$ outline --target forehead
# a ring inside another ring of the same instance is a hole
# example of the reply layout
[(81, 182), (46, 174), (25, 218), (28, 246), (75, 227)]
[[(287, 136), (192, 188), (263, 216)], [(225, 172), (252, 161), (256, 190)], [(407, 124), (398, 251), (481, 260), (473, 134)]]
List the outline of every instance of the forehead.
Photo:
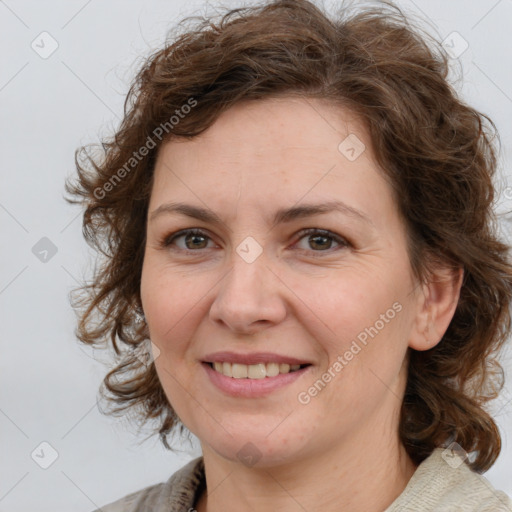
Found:
[[(185, 156), (191, 161), (196, 157), (201, 158), (208, 154), (215, 157), (216, 161), (225, 159), (226, 163), (240, 159), (283, 159), (292, 162), (299, 162), (303, 156), (322, 162), (335, 159), (339, 156), (338, 144), (350, 134), (361, 141), (370, 142), (363, 124), (353, 112), (323, 100), (310, 98), (280, 97), (239, 102), (222, 114), (209, 129), (192, 139), (170, 141), (166, 146), (173, 145), (179, 151), (178, 147), (182, 142), (195, 149)], [(188, 148), (183, 150), (188, 153)]]
[(280, 206), (295, 204), (303, 198), (308, 201), (342, 200), (368, 212), (370, 216), (382, 217), (382, 210), (393, 208), (390, 189), (375, 161), (371, 148), (371, 141), (363, 124), (351, 111), (323, 100), (296, 98), (274, 98), (255, 101), (241, 102), (223, 113), (212, 126), (200, 135), (191, 139), (171, 140), (161, 147), (155, 167), (155, 180), (151, 201), (153, 207), (166, 200), (186, 197), (193, 202), (204, 201), (214, 209), (226, 211), (235, 200), (238, 207), (264, 207), (278, 202)]

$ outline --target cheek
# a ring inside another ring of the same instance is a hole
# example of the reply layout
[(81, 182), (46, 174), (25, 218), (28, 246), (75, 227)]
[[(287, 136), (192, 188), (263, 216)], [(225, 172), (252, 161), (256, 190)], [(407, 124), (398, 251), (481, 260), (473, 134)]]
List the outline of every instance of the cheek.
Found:
[(394, 320), (401, 314), (396, 310), (401, 308), (393, 305), (398, 302), (399, 295), (395, 292), (390, 284), (380, 283), (376, 277), (365, 279), (359, 274), (346, 272), (339, 280), (330, 280), (323, 283), (311, 283), (303, 293), (306, 303), (321, 322), (317, 322), (322, 328), (316, 333), (330, 352), (338, 350), (346, 350), (351, 341), (358, 339), (362, 344), (372, 334), (376, 335), (375, 328), (379, 333), (390, 332), (392, 324), (398, 323)]
[(390, 272), (371, 276), (363, 273), (347, 273), (337, 281), (332, 282), (326, 295), (325, 286), (313, 285), (308, 290), (308, 300), (314, 301), (311, 308), (322, 321), (316, 321), (316, 328), (311, 329), (311, 333), (315, 339), (321, 341), (322, 350), (329, 361), (323, 363), (321, 371), (329, 374), (323, 376), (335, 385), (329, 384), (328, 401), (331, 406), (343, 404), (348, 412), (354, 407), (359, 408), (362, 400), (372, 404), (389, 387), (393, 387), (398, 376), (407, 350), (407, 331), (409, 320), (406, 305), (404, 301), (405, 291), (394, 285), (393, 276)]
[(171, 339), (181, 340), (180, 332), (190, 323), (201, 307), (201, 298), (204, 294), (204, 286), (198, 289), (197, 280), (174, 270), (166, 268), (161, 265), (152, 265), (149, 260), (143, 269), (141, 280), (141, 296), (145, 314), (148, 324), (152, 341), (158, 345), (162, 344), (161, 349), (167, 349), (165, 341)]

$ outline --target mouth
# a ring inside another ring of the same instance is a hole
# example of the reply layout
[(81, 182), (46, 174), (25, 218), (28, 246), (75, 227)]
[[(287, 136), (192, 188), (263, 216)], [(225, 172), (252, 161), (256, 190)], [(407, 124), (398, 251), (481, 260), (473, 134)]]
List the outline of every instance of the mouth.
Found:
[[(290, 386), (312, 371), (313, 364), (308, 363), (292, 358), (266, 354), (253, 354), (249, 356), (236, 355), (218, 354), (201, 362), (210, 383), (226, 396), (237, 398), (262, 398)], [(242, 360), (246, 362), (234, 362)]]
[(227, 361), (219, 361), (211, 362), (205, 361), (204, 363), (221, 375), (235, 379), (263, 379), (270, 378), (299, 371), (312, 365), (308, 363), (304, 364), (294, 364), (271, 362), (266, 363), (264, 362), (253, 364), (232, 363)]
[(204, 355), (201, 361), (202, 366), (210, 383), (225, 395), (237, 398), (261, 398), (286, 388), (310, 373), (314, 367), (313, 362), (289, 355), (270, 352), (263, 352), (241, 353), (230, 351), (223, 351)]

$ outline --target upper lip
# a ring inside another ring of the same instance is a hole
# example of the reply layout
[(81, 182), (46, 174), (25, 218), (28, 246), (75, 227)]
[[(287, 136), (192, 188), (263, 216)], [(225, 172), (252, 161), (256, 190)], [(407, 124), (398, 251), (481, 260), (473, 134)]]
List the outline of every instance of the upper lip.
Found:
[(208, 363), (221, 362), (228, 362), (249, 365), (261, 363), (272, 363), (296, 365), (312, 364), (308, 361), (289, 356), (267, 352), (262, 352), (243, 354), (226, 351), (209, 354), (203, 357), (203, 361)]

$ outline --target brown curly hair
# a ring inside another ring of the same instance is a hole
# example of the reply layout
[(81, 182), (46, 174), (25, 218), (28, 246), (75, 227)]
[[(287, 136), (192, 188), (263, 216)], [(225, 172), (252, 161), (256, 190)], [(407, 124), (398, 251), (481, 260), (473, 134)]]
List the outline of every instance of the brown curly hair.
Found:
[(420, 29), (391, 2), (384, 1), (363, 8), (360, 2), (353, 13), (344, 3), (335, 20), (308, 0), (278, 0), (224, 12), (218, 19), (191, 17), (179, 24), (169, 43), (146, 59), (127, 95), (122, 123), (114, 136), (100, 144), (78, 148), (75, 157), (78, 176), (76, 183), (66, 182), (67, 202), (84, 204), (83, 233), (87, 243), (102, 253), (101, 263), (95, 269), (92, 283), (75, 290), (82, 294), (73, 306), (80, 311), (76, 335), (83, 343), (109, 345), (109, 337), (118, 361), (103, 381), (102, 392), (114, 413), (136, 411), (142, 424), (151, 419), (158, 420), (159, 437), (168, 449), (167, 436), (176, 427), (184, 428), (165, 396), (153, 364), (145, 365), (133, 350), (147, 339), (147, 326), (137, 322), (135, 311), (141, 310), (140, 285), (145, 246), (147, 214), (155, 161), (159, 149), (171, 136), (191, 138), (206, 130), (225, 111), (239, 101), (285, 95), (327, 99), (356, 112), (368, 127), (376, 158), (390, 182), (408, 233), (408, 250), (412, 269), (419, 280), (425, 282), (438, 262), (464, 268), (464, 278), (455, 314), (441, 341), (429, 351), (409, 350), (408, 380), (400, 417), (400, 438), (413, 461), (418, 464), (436, 448), (455, 441), (475, 457), (468, 463), (476, 472), (488, 469), (500, 454), (501, 442), (498, 426), (483, 407), (503, 386), (503, 370), (496, 358), (511, 329), (512, 268), (508, 260), (508, 245), (500, 241), (493, 206), (495, 194), (493, 179), (497, 169), (497, 130), (492, 121), (460, 100), (448, 80), (448, 58), (441, 44)]

